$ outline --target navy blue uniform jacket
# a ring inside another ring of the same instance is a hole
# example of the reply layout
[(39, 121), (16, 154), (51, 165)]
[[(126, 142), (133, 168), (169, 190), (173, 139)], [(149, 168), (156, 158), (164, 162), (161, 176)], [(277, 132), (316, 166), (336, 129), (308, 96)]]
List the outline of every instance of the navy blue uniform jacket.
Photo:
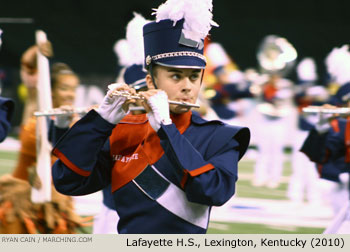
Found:
[(339, 177), (341, 173), (350, 171), (350, 122), (343, 118), (338, 118), (331, 122), (331, 127), (329, 131), (321, 134), (314, 129), (312, 129), (303, 144), (301, 151), (307, 155), (311, 161), (315, 162), (320, 177), (331, 181), (340, 182)]
[(231, 198), (235, 192), (235, 185), (237, 178), (237, 168), (238, 162), (245, 152), (249, 143), (250, 133), (248, 128), (235, 127), (226, 125), (218, 121), (205, 121), (197, 115), (191, 112), (179, 115), (172, 115), (172, 125), (162, 125), (157, 133), (151, 128), (146, 115), (127, 116), (117, 125), (111, 124), (103, 119), (94, 109), (74, 125), (59, 141), (53, 150), (54, 154), (59, 157), (52, 170), (54, 185), (59, 192), (69, 195), (83, 195), (92, 193), (102, 189), (111, 182), (112, 190), (117, 212), (120, 217), (118, 228), (119, 233), (205, 233), (208, 225), (211, 206), (218, 206), (223, 204)]

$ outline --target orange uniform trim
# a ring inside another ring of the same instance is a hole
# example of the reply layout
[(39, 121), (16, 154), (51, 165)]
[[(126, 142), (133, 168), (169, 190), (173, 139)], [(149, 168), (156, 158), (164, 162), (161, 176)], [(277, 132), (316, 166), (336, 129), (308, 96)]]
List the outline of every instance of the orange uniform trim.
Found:
[(345, 162), (348, 163), (350, 162), (350, 118), (347, 118), (346, 124), (345, 135)]
[(181, 188), (184, 189), (186, 183), (188, 178), (189, 173), (185, 170), (184, 173), (184, 175), (180, 183)]
[(331, 121), (330, 124), (331, 125), (333, 130), (337, 133), (341, 132), (340, 131), (339, 127), (339, 123), (338, 120), (335, 119)]
[(194, 177), (206, 172), (215, 168), (212, 164), (208, 163), (210, 164), (207, 164), (201, 167), (191, 171), (188, 171), (189, 174), (193, 177)]
[(182, 179), (180, 183), (181, 188), (184, 189), (184, 188), (189, 176), (194, 177), (195, 177), (206, 172), (215, 168), (212, 164), (209, 163), (201, 167), (191, 171), (185, 170), (184, 169), (184, 174)]
[[(112, 172), (112, 192), (117, 190), (135, 178), (146, 168), (148, 164), (152, 165), (158, 161), (163, 156), (164, 151), (160, 143), (160, 138), (148, 122), (146, 114), (140, 115), (127, 115), (114, 129), (110, 138), (110, 142), (111, 156), (120, 155), (131, 158), (134, 154), (135, 159), (133, 159), (128, 162), (123, 162), (123, 160), (116, 160)], [(191, 121), (192, 112), (190, 111), (186, 113), (177, 115), (171, 114), (171, 119), (181, 134), (183, 134), (190, 125)], [(186, 180), (182, 183), (185, 184)]]
[(59, 158), (66, 166), (76, 173), (82, 176), (87, 177), (92, 173), (90, 171), (86, 171), (78, 167), (74, 164), (61, 152), (56, 148), (53, 150), (53, 154)]

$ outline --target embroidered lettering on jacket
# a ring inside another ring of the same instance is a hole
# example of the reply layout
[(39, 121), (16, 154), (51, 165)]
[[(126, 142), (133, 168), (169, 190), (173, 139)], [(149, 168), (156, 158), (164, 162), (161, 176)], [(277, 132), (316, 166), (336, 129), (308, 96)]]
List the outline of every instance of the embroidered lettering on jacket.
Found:
[(130, 156), (117, 155), (113, 155), (113, 159), (116, 161), (120, 161), (125, 163), (127, 162), (131, 162), (129, 161), (138, 159), (138, 153), (136, 153)]

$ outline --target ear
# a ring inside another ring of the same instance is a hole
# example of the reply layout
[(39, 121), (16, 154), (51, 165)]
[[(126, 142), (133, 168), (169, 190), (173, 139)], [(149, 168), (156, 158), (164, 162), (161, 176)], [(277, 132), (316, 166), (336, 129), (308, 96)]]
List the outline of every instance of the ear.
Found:
[(155, 88), (152, 78), (150, 74), (147, 74), (145, 79), (146, 81), (146, 82), (148, 89), (155, 89)]

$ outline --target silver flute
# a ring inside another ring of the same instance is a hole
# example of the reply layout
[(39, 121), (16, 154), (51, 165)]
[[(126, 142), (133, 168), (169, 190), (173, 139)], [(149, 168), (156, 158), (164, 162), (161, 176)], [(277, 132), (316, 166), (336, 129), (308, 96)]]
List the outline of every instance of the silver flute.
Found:
[[(128, 99), (133, 99), (142, 100), (146, 99), (139, 94), (133, 95), (131, 94), (127, 91), (113, 91), (112, 94), (114, 96), (118, 96), (125, 97)], [(187, 107), (191, 107), (198, 108), (201, 106), (197, 104), (194, 104), (180, 101), (176, 101), (168, 100), (168, 103), (171, 104), (179, 105)]]
[(38, 117), (43, 116), (52, 116), (67, 115), (78, 114), (82, 115), (88, 113), (88, 111), (91, 109), (83, 108), (75, 108), (71, 110), (64, 110), (59, 108), (55, 108), (50, 110), (38, 111), (34, 112), (34, 116)]
[(345, 107), (329, 108), (325, 108), (321, 106), (307, 106), (309, 107), (305, 107), (301, 110), (305, 113), (314, 113), (331, 114), (348, 115), (350, 115), (350, 108)]

